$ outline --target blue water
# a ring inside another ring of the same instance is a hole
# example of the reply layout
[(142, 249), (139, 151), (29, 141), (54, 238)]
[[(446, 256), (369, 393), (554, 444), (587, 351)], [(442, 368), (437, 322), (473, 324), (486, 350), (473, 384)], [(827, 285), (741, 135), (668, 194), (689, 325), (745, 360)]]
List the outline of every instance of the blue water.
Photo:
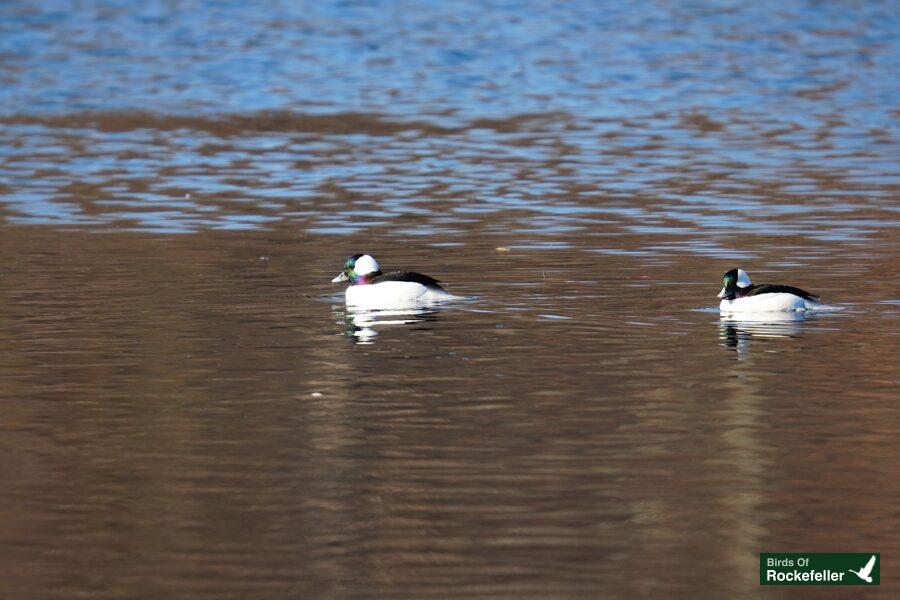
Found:
[(816, 127), (825, 117), (839, 120), (838, 129), (859, 129), (858, 143), (864, 143), (867, 129), (897, 128), (900, 12), (895, 2), (655, 2), (621, 3), (497, 1), (408, 2), (80, 2), (7, 2), (0, 6), (0, 105), (2, 114), (142, 109), (170, 113), (235, 113), (283, 108), (304, 113), (370, 112), (405, 117), (426, 115), (443, 121), (562, 111), (583, 119), (625, 119), (700, 110), (712, 119), (774, 117), (786, 127)]

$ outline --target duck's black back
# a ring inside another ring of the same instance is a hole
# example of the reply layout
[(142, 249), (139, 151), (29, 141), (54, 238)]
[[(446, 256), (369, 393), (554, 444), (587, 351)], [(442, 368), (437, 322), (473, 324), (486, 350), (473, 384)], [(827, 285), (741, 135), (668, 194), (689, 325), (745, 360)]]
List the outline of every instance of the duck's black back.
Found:
[(752, 296), (769, 293), (789, 293), (811, 301), (817, 301), (819, 297), (806, 291), (796, 287), (783, 285), (762, 284), (760, 285), (751, 286), (749, 291), (745, 296)]
[(381, 275), (375, 278), (371, 283), (379, 283), (389, 281), (415, 282), (433, 289), (443, 290), (439, 283), (439, 281), (429, 276), (415, 272), (401, 272), (397, 271)]

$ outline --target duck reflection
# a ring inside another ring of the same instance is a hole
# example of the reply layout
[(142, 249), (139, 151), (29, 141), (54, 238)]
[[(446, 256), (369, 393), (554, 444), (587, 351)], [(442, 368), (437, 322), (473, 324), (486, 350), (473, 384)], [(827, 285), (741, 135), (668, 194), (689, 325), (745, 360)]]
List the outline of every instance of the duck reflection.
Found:
[(765, 313), (741, 315), (737, 319), (734, 315), (722, 316), (719, 325), (720, 329), (719, 336), (723, 346), (735, 350), (739, 359), (745, 358), (749, 353), (751, 340), (759, 339), (795, 338), (802, 335), (804, 322), (808, 317), (804, 313), (794, 312), (772, 312)]
[(346, 328), (346, 335), (361, 344), (372, 344), (379, 333), (379, 329), (384, 327), (413, 324), (437, 320), (438, 309), (431, 307), (414, 307), (383, 309), (370, 309), (347, 306), (334, 310), (341, 316), (341, 320)]

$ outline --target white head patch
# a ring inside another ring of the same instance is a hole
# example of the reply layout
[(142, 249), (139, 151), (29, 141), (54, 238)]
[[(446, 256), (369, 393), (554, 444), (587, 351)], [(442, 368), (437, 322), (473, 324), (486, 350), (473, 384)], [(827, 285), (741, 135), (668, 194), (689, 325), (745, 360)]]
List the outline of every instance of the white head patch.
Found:
[(356, 259), (355, 264), (353, 268), (356, 275), (365, 275), (381, 270), (375, 259), (371, 256), (366, 254)]
[(750, 279), (746, 272), (741, 269), (738, 269), (738, 274), (736, 283), (737, 287), (741, 288), (745, 288), (751, 286), (752, 284)]

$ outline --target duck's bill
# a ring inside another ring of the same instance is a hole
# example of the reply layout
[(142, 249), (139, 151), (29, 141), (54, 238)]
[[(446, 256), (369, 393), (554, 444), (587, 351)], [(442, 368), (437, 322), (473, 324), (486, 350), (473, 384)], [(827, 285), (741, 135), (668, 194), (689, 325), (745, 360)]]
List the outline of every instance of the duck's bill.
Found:
[(726, 291), (725, 287), (723, 287), (717, 296), (717, 298), (721, 299), (725, 297), (726, 293)]
[(348, 280), (349, 278), (345, 272), (340, 272), (336, 277), (332, 279), (332, 283), (342, 282)]

